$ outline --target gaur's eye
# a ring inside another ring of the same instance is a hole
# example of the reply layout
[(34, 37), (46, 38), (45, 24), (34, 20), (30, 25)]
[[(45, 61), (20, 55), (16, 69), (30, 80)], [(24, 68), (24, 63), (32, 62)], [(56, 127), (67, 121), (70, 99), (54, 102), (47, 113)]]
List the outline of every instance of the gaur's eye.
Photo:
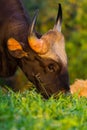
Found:
[(59, 66), (56, 64), (50, 63), (48, 66), (48, 71), (52, 72), (59, 71), (60, 71), (60, 66)]

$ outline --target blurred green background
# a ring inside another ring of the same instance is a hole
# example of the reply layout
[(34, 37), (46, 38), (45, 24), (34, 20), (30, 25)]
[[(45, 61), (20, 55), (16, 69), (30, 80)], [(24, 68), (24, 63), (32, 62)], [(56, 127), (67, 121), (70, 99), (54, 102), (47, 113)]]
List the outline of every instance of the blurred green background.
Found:
[[(66, 45), (66, 49), (68, 57), (68, 67), (70, 78), (70, 83), (72, 83), (76, 80), (75, 79), (81, 78), (82, 79), (86, 79), (87, 77), (87, 39), (87, 0), (77, 0), (79, 1), (73, 0), (23, 0), (24, 6), (25, 4), (26, 9), (29, 13), (31, 17), (33, 16), (36, 9), (39, 9), (39, 14), (37, 22), (37, 28), (38, 32), (42, 33), (42, 34), (46, 32), (51, 28), (53, 28), (53, 24), (54, 25), (57, 13), (58, 3), (60, 3), (62, 4), (63, 14), (63, 18), (62, 31), (65, 37)], [(21, 86), (27, 83), (27, 79), (24, 76), (21, 71), (18, 71), (16, 75), (16, 79), (18, 80), (20, 86)]]

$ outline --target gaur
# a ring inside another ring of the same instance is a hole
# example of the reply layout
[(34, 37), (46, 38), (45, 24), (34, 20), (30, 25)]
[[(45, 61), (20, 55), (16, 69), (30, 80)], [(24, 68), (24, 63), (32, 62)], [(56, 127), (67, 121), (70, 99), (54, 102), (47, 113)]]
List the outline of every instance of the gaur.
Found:
[(68, 92), (69, 90), (69, 79), (67, 65), (67, 56), (65, 50), (65, 45), (64, 36), (61, 32), (62, 16), (62, 9), (60, 3), (59, 5), (58, 12), (55, 24), (53, 28), (43, 35), (41, 35), (35, 31), (35, 26), (37, 15), (39, 13), (36, 12), (34, 17), (32, 21), (30, 17), (31, 16), (28, 16), (22, 4), (21, 0), (7, 0), (9, 1), (4, 0), (0, 0), (0, 77), (8, 77), (13, 76), (17, 69), (17, 67), (20, 67), (28, 79), (30, 81), (34, 84), (39, 92), (46, 98), (50, 97), (52, 94), (56, 94), (60, 92)]

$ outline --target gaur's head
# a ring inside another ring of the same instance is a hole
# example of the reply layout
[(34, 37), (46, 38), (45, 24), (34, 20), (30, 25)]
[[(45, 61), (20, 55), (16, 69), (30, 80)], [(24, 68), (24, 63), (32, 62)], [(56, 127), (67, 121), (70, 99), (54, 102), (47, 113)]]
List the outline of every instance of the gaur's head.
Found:
[(62, 15), (62, 11), (61, 6), (59, 3), (59, 8), (57, 16), (56, 22), (53, 28), (43, 35), (39, 37), (36, 34), (34, 30), (34, 28), (36, 20), (37, 12), (32, 22), (31, 26), (29, 30), (28, 43), (29, 45), (26, 50), (24, 46), (26, 44), (20, 42), (20, 43), (13, 38), (10, 38), (8, 41), (8, 49), (11, 55), (17, 59), (18, 64), (24, 72), (28, 79), (35, 84), (38, 91), (46, 98), (47, 98), (53, 94), (55, 95), (56, 94), (60, 92), (65, 92), (69, 91), (69, 79), (67, 67), (67, 56), (65, 50), (65, 42), (63, 34), (61, 33)]

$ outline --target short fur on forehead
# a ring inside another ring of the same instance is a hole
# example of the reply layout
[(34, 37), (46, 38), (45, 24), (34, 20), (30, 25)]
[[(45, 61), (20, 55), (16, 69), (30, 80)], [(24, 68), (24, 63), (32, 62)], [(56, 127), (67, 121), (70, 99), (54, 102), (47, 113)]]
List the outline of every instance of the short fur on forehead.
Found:
[(48, 42), (61, 41), (59, 40), (64, 39), (64, 37), (62, 33), (57, 31), (58, 30), (49, 30), (49, 32), (48, 32), (42, 36), (42, 39), (44, 39), (48, 41)]
[(53, 59), (53, 60), (58, 62), (59, 58), (65, 66), (66, 64), (67, 66), (67, 58), (65, 50), (65, 43), (63, 34), (55, 30), (50, 30), (50, 31), (43, 35), (42, 38), (44, 41), (45, 43), (46, 41), (46, 44), (50, 45), (48, 46), (49, 48), (48, 52), (46, 54), (42, 55), (40, 55), (40, 57), (45, 58), (49, 58)]

